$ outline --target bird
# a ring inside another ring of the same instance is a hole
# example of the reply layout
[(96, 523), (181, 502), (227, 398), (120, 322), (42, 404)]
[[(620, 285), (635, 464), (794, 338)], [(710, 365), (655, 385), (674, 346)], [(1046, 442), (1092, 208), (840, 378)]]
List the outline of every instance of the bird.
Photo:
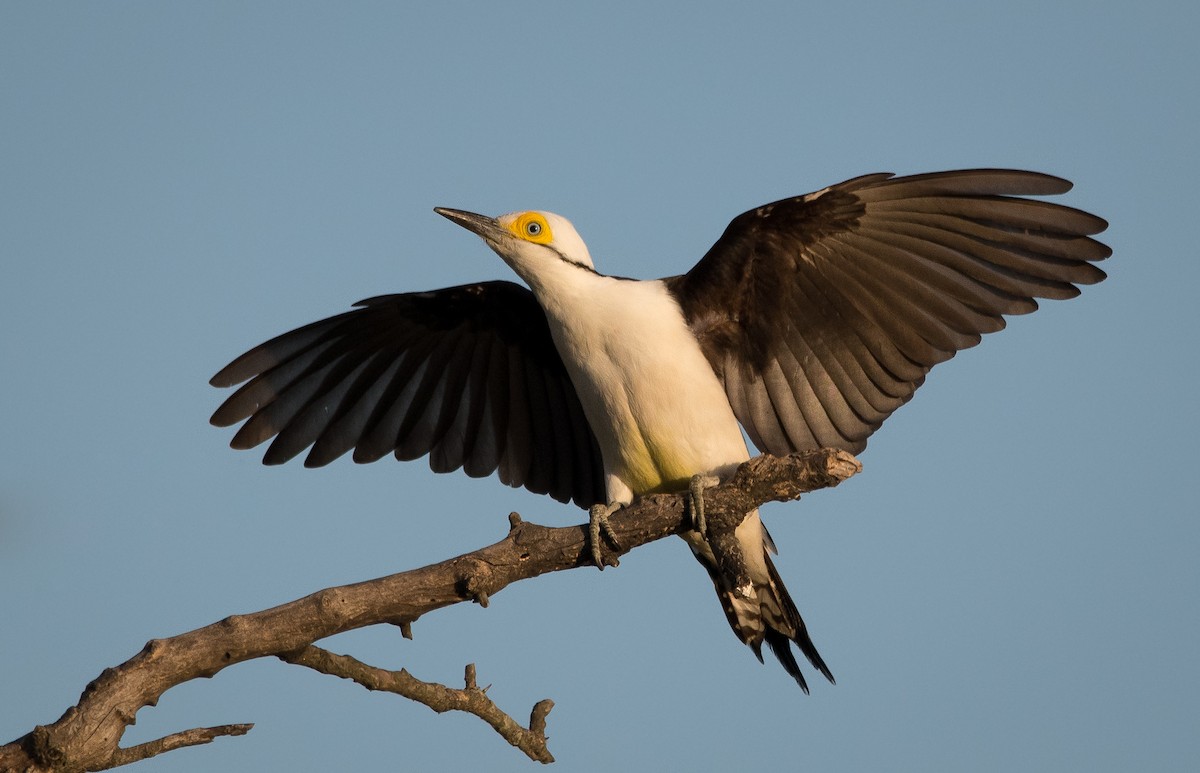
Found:
[[(223, 428), (243, 422), (229, 444), (246, 450), (271, 439), (262, 462), (280, 465), (307, 450), (305, 466), (320, 467), (351, 451), (354, 462), (427, 457), (433, 471), (498, 476), (501, 482), (589, 509), (593, 557), (599, 568), (607, 515), (648, 493), (687, 491), (702, 504), (702, 490), (750, 459), (750, 447), (777, 455), (826, 447), (861, 453), (869, 436), (921, 386), (931, 368), (1006, 326), (1005, 317), (1035, 311), (1039, 299), (1069, 299), (1106, 277), (1098, 265), (1112, 250), (1092, 237), (1107, 229), (1103, 218), (1041, 197), (1069, 192), (1071, 182), (1048, 174), (1010, 169), (970, 169), (910, 175), (870, 174), (751, 209), (735, 217), (696, 264), (682, 274), (645, 281), (600, 273), (572, 222), (549, 211), (525, 210), (494, 217), (439, 206), (434, 211), (480, 237), (524, 282), (492, 281), (367, 298), (344, 312), (274, 337), (235, 359), (210, 380), (215, 387), (241, 386), (216, 409), (210, 423)], [(803, 691), (809, 690), (792, 645), (831, 683), (835, 681), (770, 556), (777, 551), (756, 510), (735, 527), (735, 555), (716, 555), (700, 524), (682, 536), (707, 570), (733, 632), (761, 661), (764, 642)]]

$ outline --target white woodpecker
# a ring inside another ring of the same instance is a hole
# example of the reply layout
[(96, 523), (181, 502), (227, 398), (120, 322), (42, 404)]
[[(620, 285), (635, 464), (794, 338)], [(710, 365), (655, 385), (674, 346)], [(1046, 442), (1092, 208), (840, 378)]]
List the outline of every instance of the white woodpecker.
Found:
[[(320, 467), (352, 449), (355, 462), (372, 462), (390, 453), (405, 461), (429, 454), (431, 469), (485, 476), (497, 471), (502, 482), (591, 508), (593, 555), (601, 567), (600, 540), (607, 514), (645, 493), (691, 490), (729, 473), (750, 456), (741, 428), (759, 449), (776, 455), (828, 446), (858, 453), (882, 422), (913, 395), (932, 367), (1004, 326), (1004, 316), (1032, 312), (1038, 298), (1068, 299), (1106, 276), (1093, 263), (1112, 254), (1091, 236), (1106, 229), (1105, 220), (1079, 210), (1022, 196), (1065, 193), (1070, 182), (1034, 172), (984, 169), (899, 177), (876, 173), (753, 209), (735, 218), (705, 256), (686, 275), (643, 281), (598, 274), (584, 242), (565, 217), (529, 210), (493, 218), (443, 207), (435, 211), (482, 237), (529, 287), (498, 281), (364, 299), (351, 311), (288, 332), (248, 351), (212, 377), (214, 387), (245, 383), (216, 410), (211, 423), (225, 427), (246, 419), (230, 445), (245, 450), (273, 437), (263, 462), (281, 464), (311, 446), (304, 464)], [(710, 574), (733, 631), (760, 657), (764, 640), (791, 676), (808, 692), (790, 642), (826, 677), (833, 680), (769, 556), (774, 546), (755, 511), (734, 532), (740, 555), (717, 558), (699, 530), (684, 538)]]

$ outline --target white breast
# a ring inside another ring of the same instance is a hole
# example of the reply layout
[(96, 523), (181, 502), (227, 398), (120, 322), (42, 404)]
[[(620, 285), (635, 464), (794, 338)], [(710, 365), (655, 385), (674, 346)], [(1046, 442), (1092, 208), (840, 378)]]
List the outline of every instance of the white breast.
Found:
[(551, 330), (600, 445), (608, 483), (608, 501), (628, 501), (629, 495), (686, 488), (690, 476), (701, 473), (723, 474), (748, 457), (746, 445), (723, 388), (687, 326), (678, 305), (661, 282), (614, 279), (567, 266), (570, 272), (552, 287), (535, 288), (550, 321)]

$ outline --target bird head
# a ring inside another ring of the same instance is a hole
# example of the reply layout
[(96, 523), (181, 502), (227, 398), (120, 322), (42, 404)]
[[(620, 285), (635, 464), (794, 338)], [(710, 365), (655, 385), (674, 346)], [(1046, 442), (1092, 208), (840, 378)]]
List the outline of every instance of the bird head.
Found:
[(460, 210), (438, 207), (434, 211), (478, 235), (520, 275), (528, 281), (549, 261), (564, 262), (592, 270), (594, 266), (587, 247), (571, 223), (564, 217), (545, 211), (524, 211), (505, 214), (495, 218)]

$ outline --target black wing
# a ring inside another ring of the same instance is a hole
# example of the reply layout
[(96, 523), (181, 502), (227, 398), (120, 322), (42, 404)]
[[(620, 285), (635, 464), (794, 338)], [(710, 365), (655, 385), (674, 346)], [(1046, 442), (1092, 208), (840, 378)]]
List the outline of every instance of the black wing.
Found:
[(230, 445), (247, 450), (274, 436), (263, 463), (282, 464), (312, 445), (304, 465), (321, 467), (353, 448), (355, 462), (371, 462), (393, 452), (397, 459), (412, 460), (429, 453), (431, 469), (443, 473), (461, 468), (475, 478), (497, 471), (502, 482), (586, 507), (605, 500), (600, 451), (550, 334), (546, 318), (529, 290), (510, 282), (495, 281), (427, 292), (381, 296), (359, 302), (354, 310), (300, 328), (267, 341), (239, 357), (211, 378), (213, 386), (228, 387), (249, 380), (219, 407), (210, 422), (227, 427), (245, 419)]
[(1110, 256), (1111, 249), (1088, 237), (1108, 227), (1102, 218), (1056, 204), (1016, 197), (1064, 193), (1072, 187), (1067, 180), (1031, 172), (1003, 170), (967, 170), (896, 178), (884, 173), (856, 178), (809, 195), (775, 202), (738, 216), (700, 262), (686, 275), (667, 280), (749, 436), (760, 449), (777, 454), (825, 446), (859, 452), (870, 434), (920, 386), (931, 367), (980, 342), (981, 334), (1004, 328), (1004, 315), (1029, 313), (1038, 307), (1034, 298), (1068, 299), (1080, 293), (1075, 285), (1098, 283), (1106, 275), (1091, 263)]

